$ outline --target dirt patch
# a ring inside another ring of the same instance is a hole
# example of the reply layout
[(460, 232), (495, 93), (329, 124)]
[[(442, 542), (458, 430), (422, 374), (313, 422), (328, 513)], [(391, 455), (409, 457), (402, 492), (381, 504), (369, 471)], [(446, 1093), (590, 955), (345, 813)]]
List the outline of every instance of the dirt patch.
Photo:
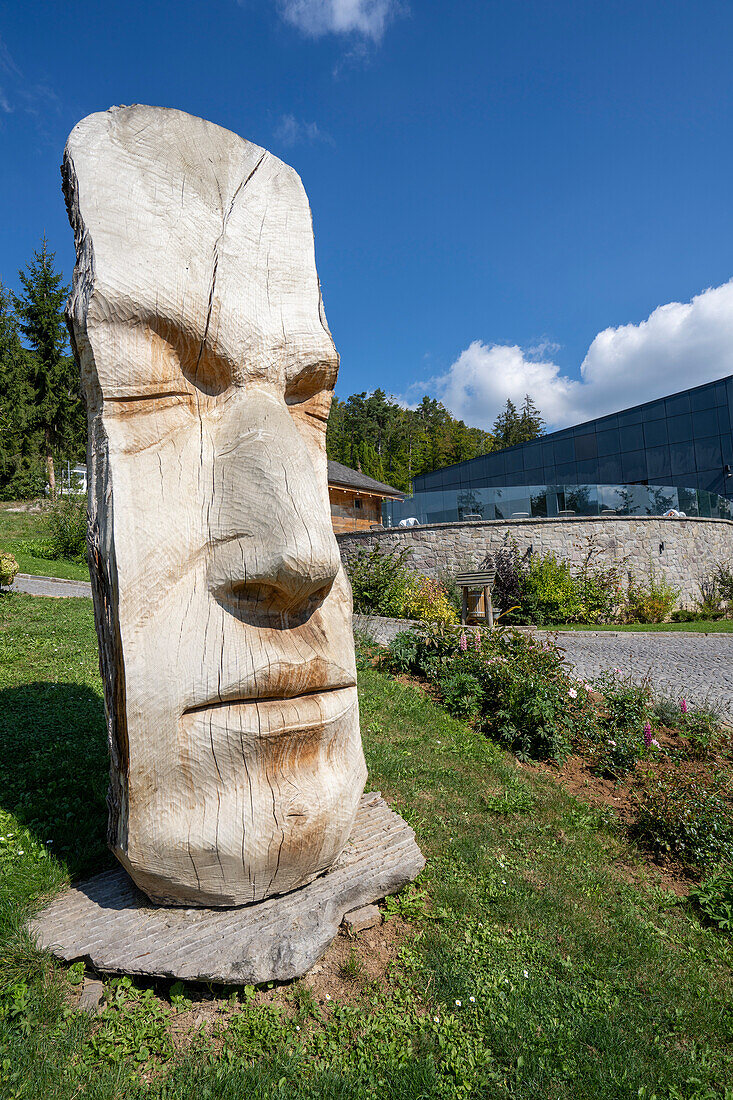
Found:
[[(342, 928), (321, 959), (300, 980), (251, 990), (246, 998), (249, 1004), (259, 1006), (279, 1006), (289, 1018), (295, 1014), (299, 1002), (311, 999), (327, 1012), (330, 1001), (355, 1005), (363, 1002), (364, 998), (373, 995), (374, 989), (388, 984), (390, 967), (397, 961), (400, 949), (413, 931), (413, 926), (398, 917), (394, 917), (371, 929), (352, 935)], [(186, 996), (190, 999), (189, 1006), (174, 1008), (171, 1014), (169, 1028), (174, 1045), (179, 1052), (188, 1047), (197, 1035), (202, 1035), (216, 1044), (218, 1030), (225, 1026), (241, 997), (241, 992), (234, 990), (207, 990), (200, 987), (186, 986)], [(160, 994), (165, 1000), (167, 991), (160, 990)]]

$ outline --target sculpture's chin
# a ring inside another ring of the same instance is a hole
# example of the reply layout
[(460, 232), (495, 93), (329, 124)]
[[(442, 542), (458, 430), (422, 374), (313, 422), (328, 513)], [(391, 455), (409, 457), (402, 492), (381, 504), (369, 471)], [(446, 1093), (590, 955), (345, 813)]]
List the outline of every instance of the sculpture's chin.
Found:
[[(156, 903), (198, 906), (231, 906), (248, 904), (301, 887), (329, 868), (347, 843), (367, 774), (359, 734), (356, 687), (349, 687), (281, 700), (242, 701), (195, 709), (183, 715), (179, 725), (178, 761), (167, 776), (164, 792), (155, 791), (144, 801), (130, 791), (130, 837), (137, 838), (126, 849), (115, 852), (139, 887)], [(206, 759), (201, 759), (201, 745), (210, 746)]]

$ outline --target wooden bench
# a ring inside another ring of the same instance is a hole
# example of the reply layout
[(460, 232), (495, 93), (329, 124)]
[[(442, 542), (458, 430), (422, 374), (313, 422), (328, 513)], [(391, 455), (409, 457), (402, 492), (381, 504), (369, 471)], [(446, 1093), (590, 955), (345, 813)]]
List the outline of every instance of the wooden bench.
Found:
[(479, 591), (483, 593), (484, 605), (484, 618), (490, 630), (493, 629), (494, 620), (491, 591), (495, 578), (495, 568), (487, 568), (470, 572), (459, 573), (456, 578), (456, 584), (462, 588), (461, 611), (461, 625), (466, 625), (468, 617), (468, 593)]

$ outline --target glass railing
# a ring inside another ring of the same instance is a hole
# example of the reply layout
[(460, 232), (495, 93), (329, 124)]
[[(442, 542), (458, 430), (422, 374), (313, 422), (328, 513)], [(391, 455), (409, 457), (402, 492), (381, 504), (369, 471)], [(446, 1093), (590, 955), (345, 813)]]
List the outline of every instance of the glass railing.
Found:
[(715, 493), (673, 486), (628, 485), (551, 485), (474, 488), (469, 490), (440, 490), (421, 492), (405, 500), (384, 502), (382, 508), (384, 526), (397, 527), (401, 520), (414, 518), (421, 524), (452, 522), (471, 519), (496, 520), (574, 516), (662, 516), (670, 510), (681, 512), (688, 516), (733, 519), (733, 502)]

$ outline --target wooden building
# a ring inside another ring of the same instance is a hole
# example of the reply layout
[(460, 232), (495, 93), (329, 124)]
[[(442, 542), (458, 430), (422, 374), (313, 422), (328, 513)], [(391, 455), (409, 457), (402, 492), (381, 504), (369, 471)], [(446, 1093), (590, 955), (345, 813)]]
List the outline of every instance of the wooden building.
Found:
[(335, 533), (341, 533), (356, 530), (364, 530), (381, 523), (381, 508), (383, 499), (400, 500), (404, 498), (405, 494), (394, 488), (362, 474), (334, 460), (328, 460), (328, 482), (332, 521)]

